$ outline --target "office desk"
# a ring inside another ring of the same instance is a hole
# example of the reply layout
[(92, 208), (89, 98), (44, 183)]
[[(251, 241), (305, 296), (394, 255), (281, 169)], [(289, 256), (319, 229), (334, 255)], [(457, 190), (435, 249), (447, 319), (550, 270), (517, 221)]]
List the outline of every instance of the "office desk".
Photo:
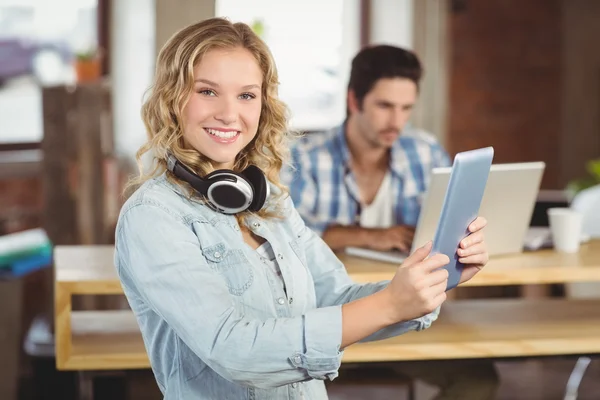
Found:
[[(492, 257), (484, 269), (472, 279), (460, 286), (484, 286), (541, 284), (600, 281), (600, 240), (594, 240), (582, 246), (579, 253), (571, 254), (563, 254), (548, 250), (529, 252), (513, 255)], [(114, 247), (110, 245), (100, 245), (98, 246), (57, 246), (55, 250), (55, 281), (60, 290), (73, 294), (121, 294), (122, 289), (114, 267)], [(353, 257), (343, 254), (337, 255), (344, 264), (353, 280), (359, 283), (363, 283), (391, 279), (395, 271), (395, 264)]]
[[(558, 253), (552, 250), (544, 250), (511, 255), (492, 257), (484, 269), (472, 279), (460, 286), (491, 286), (514, 285), (545, 284), (600, 281), (600, 240), (594, 240), (582, 246), (579, 252), (574, 254), (566, 254)], [(356, 282), (363, 283), (391, 279), (395, 271), (395, 264), (349, 256), (345, 254), (337, 255), (345, 265), (349, 273)]]
[[(445, 303), (438, 321), (426, 331), (411, 333), (383, 341), (353, 345), (345, 351), (343, 362), (362, 362), (497, 357), (512, 357), (600, 353), (600, 300), (547, 299), (538, 301), (515, 299), (463, 300)], [(122, 291), (113, 266), (113, 246), (57, 246), (55, 253), (55, 276), (56, 350), (57, 368), (63, 370), (89, 370), (147, 368), (149, 364), (135, 319), (129, 310), (111, 311), (71, 311), (71, 296), (75, 294), (118, 294)], [(600, 281), (600, 241), (594, 241), (583, 246), (579, 255), (562, 255), (549, 250), (506, 257), (495, 257), (482, 272), (467, 284), (474, 286)], [(341, 257), (354, 281), (365, 282), (392, 278), (395, 265), (343, 256)]]

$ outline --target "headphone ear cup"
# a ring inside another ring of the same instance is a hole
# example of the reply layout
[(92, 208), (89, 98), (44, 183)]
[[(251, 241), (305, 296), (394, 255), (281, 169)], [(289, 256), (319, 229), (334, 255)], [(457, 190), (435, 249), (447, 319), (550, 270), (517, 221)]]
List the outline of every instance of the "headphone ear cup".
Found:
[(228, 169), (220, 169), (212, 172), (204, 178), (208, 185), (207, 194), (206, 196), (210, 205), (218, 211), (228, 214), (235, 214), (249, 209), (254, 199), (254, 188), (251, 182), (243, 175)]
[(248, 209), (255, 212), (260, 210), (264, 205), (266, 201), (269, 191), (267, 180), (263, 172), (257, 167), (253, 165), (249, 165), (245, 170), (240, 173), (252, 186), (254, 190), (254, 196), (252, 201)]

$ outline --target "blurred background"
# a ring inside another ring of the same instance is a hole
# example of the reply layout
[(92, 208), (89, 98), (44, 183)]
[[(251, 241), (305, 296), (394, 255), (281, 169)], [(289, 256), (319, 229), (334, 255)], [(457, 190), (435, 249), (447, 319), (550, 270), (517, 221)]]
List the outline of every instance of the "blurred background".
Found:
[[(29, 231), (40, 233), (42, 244), (112, 244), (114, 225), (123, 199), (121, 192), (127, 177), (135, 171), (134, 155), (146, 136), (139, 112), (145, 90), (151, 82), (157, 51), (174, 32), (185, 25), (216, 15), (248, 23), (270, 45), (280, 72), (280, 96), (291, 108), (293, 128), (309, 132), (322, 131), (343, 122), (350, 60), (363, 45), (388, 43), (416, 50), (425, 68), (425, 76), (413, 123), (434, 133), (453, 156), (456, 152), (491, 145), (495, 147), (495, 163), (543, 160), (547, 165), (541, 188), (560, 197), (568, 187), (577, 190), (600, 182), (593, 172), (594, 161), (600, 159), (600, 0), (105, 0), (0, 0), (0, 236)], [(4, 271), (0, 276), (0, 399), (74, 399), (78, 374), (55, 371), (52, 355), (52, 279), (51, 256), (47, 255), (19, 271)], [(131, 371), (99, 377), (97, 398), (159, 398), (150, 371)], [(564, 378), (559, 361), (545, 376), (537, 364), (512, 375), (503, 376), (503, 398), (519, 398), (511, 390), (523, 391), (523, 376)], [(555, 398), (538, 388), (533, 393), (545, 399)], [(32, 334), (47, 347), (32, 346)], [(82, 299), (80, 307), (91, 306)]]

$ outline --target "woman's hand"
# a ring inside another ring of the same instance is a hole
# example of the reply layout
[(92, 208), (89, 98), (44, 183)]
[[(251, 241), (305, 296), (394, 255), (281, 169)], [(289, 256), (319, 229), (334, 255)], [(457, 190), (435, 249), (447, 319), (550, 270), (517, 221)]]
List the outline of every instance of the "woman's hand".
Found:
[(445, 301), (448, 276), (448, 270), (441, 268), (449, 263), (447, 255), (437, 254), (429, 257), (432, 246), (430, 241), (408, 257), (398, 268), (394, 277), (386, 289), (389, 295), (391, 307), (389, 309), (392, 319), (398, 322), (417, 318), (432, 312)]
[(485, 241), (483, 229), (487, 225), (487, 221), (484, 217), (479, 217), (468, 226), (470, 234), (460, 242), (459, 248), (457, 252), (459, 259), (457, 260), (466, 265), (465, 266), (461, 275), (460, 283), (466, 282), (474, 276), (487, 264), (489, 257)]

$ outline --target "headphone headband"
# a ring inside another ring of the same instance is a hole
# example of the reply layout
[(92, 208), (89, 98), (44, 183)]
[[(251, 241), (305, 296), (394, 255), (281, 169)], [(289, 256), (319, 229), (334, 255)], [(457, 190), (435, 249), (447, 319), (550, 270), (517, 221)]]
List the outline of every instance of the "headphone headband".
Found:
[(206, 193), (209, 187), (208, 182), (202, 179), (188, 168), (176, 159), (173, 155), (169, 154), (167, 160), (167, 166), (170, 171), (176, 176), (190, 184), (195, 190), (202, 193)]

